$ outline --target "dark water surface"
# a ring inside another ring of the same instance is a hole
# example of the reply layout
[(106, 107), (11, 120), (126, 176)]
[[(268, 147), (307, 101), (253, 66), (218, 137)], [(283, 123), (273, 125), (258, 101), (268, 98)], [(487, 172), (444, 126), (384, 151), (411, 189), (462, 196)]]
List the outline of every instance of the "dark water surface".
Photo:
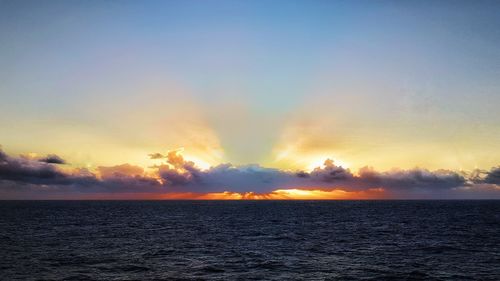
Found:
[(500, 201), (229, 201), (114, 201), (42, 201), (36, 202), (0, 201), (0, 280), (7, 280), (280, 280), (500, 280)]

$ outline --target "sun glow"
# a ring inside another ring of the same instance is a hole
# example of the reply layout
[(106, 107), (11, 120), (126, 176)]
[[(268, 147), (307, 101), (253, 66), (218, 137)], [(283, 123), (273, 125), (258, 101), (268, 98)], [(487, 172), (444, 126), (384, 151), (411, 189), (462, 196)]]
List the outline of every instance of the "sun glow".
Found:
[(185, 155), (184, 158), (188, 161), (190, 161), (194, 163), (195, 165), (196, 166), (203, 170), (206, 170), (213, 166), (209, 163), (197, 157), (189, 155)]
[(281, 167), (289, 169), (301, 169), (305, 170), (309, 172), (313, 170), (318, 167), (323, 168), (326, 160), (331, 159), (334, 165), (343, 167), (344, 168), (350, 168), (351, 164), (347, 162), (336, 157), (334, 153), (327, 152), (310, 154), (311, 153), (294, 153), (288, 150), (285, 150), (278, 153), (277, 154), (274, 160), (274, 163)]
[(318, 167), (322, 168), (325, 166), (325, 162), (327, 159), (331, 159), (333, 161), (334, 165), (343, 167), (344, 168), (349, 168), (349, 164), (343, 161), (333, 158), (331, 158), (323, 156), (319, 156), (319, 157), (314, 158), (306, 168), (307, 171), (311, 171)]

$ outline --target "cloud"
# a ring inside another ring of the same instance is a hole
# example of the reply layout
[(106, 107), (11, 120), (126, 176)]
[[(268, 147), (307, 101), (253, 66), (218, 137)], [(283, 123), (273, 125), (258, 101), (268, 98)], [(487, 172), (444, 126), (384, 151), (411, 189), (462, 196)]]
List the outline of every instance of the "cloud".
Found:
[(344, 188), (350, 190), (361, 190), (382, 187), (391, 190), (399, 191), (404, 190), (418, 190), (422, 191), (444, 190), (458, 187), (468, 184), (467, 179), (459, 173), (446, 170), (430, 171), (423, 169), (401, 170), (393, 170), (386, 172), (378, 172), (371, 168), (366, 167), (361, 169), (357, 175), (353, 174), (350, 170), (334, 164), (333, 160), (327, 159), (322, 167), (316, 168), (310, 172), (301, 171), (295, 172), (262, 167), (257, 165), (234, 166), (230, 164), (222, 164), (207, 170), (202, 170), (194, 166), (193, 162), (186, 162), (179, 153), (170, 153), (166, 165), (158, 167), (159, 175), (170, 189), (177, 191), (204, 192), (221, 192), (225, 191), (267, 193), (277, 189), (290, 188), (313, 189), (321, 188), (325, 189)]
[[(381, 172), (369, 167), (362, 168), (356, 173), (337, 165), (331, 160), (327, 159), (322, 166), (316, 168), (310, 172), (283, 170), (263, 167), (255, 164), (238, 166), (227, 163), (204, 169), (199, 168), (191, 161), (185, 160), (180, 151), (171, 151), (162, 156), (162, 163), (149, 168), (147, 173), (142, 167), (126, 164), (112, 166), (100, 166), (92, 171), (86, 169), (70, 168), (60, 169), (57, 164), (61, 161), (42, 161), (34, 159), (10, 157), (0, 149), (0, 195), (19, 193), (20, 197), (27, 194), (46, 194), (57, 193), (70, 197), (76, 194), (146, 194), (198, 194), (198, 198), (206, 198), (201, 194), (222, 194), (245, 198), (279, 198), (288, 196), (287, 190), (298, 190), (289, 194), (306, 198), (311, 194), (319, 196), (349, 194), (374, 194), (372, 190), (380, 190), (377, 196), (384, 194), (393, 198), (460, 198), (460, 196), (472, 197), (486, 194), (500, 198), (500, 167), (494, 168), (486, 172), (465, 174), (447, 170), (431, 171), (417, 168), (409, 170), (394, 169), (389, 171)], [(300, 190), (310, 191), (303, 195)], [(252, 194), (252, 196), (244, 196), (240, 194)]]
[(494, 168), (493, 168), (489, 171), (484, 179), (484, 183), (500, 185), (500, 167), (496, 167)]
[(486, 170), (476, 169), (469, 173), (468, 172), (468, 176), (471, 182), (478, 184), (487, 184), (500, 185), (500, 166), (496, 167), (492, 167), (489, 171)]
[(151, 153), (153, 154), (149, 154), (150, 159), (162, 159), (166, 157), (163, 154), (159, 153)]
[(372, 185), (377, 185), (389, 188), (398, 189), (423, 188), (424, 189), (447, 189), (462, 186), (467, 183), (467, 179), (463, 176), (456, 172), (447, 170), (429, 171), (424, 169), (401, 170), (397, 169), (386, 172), (378, 172), (370, 168), (365, 167), (359, 170), (359, 178), (362, 179), (365, 184)]
[[(242, 192), (252, 192), (263, 193), (272, 191), (274, 189), (299, 184), (299, 179), (294, 173), (282, 171), (276, 169), (266, 168), (256, 165), (234, 166), (230, 164), (222, 164), (207, 170), (200, 170), (193, 166), (188, 166), (182, 171), (177, 170), (175, 171), (171, 170), (167, 173), (160, 171), (161, 177), (171, 184), (171, 190), (180, 191), (187, 190), (195, 192), (221, 192), (225, 191)], [(171, 181), (172, 177), (177, 180)], [(178, 180), (182, 177), (182, 181)]]
[(142, 176), (144, 173), (144, 169), (141, 167), (128, 164), (121, 164), (123, 165), (109, 166), (110, 167), (102, 166), (97, 167), (97, 171), (101, 177), (102, 179), (119, 178), (127, 177)]
[(315, 168), (310, 174), (310, 178), (323, 182), (330, 182), (350, 180), (355, 176), (351, 173), (349, 169), (344, 169), (343, 167), (335, 165), (333, 160), (327, 159), (324, 163), (324, 168), (319, 167)]
[(141, 192), (150, 191), (159, 192), (160, 184), (156, 179), (143, 175), (143, 168), (127, 164), (109, 167), (97, 167), (96, 174), (86, 169), (79, 168), (68, 170), (63, 170), (57, 167), (55, 163), (20, 157), (18, 158), (9, 156), (0, 149), (0, 190), (12, 192), (18, 191), (27, 192), (65, 192), (69, 193), (80, 192)]
[(66, 181), (68, 176), (49, 163), (41, 162), (33, 160), (21, 158), (14, 158), (7, 155), (0, 148), (0, 179), (35, 184), (51, 184), (55, 183), (62, 184)]
[(53, 154), (50, 154), (43, 158), (40, 158), (39, 161), (42, 162), (53, 164), (66, 164), (66, 161), (57, 155)]

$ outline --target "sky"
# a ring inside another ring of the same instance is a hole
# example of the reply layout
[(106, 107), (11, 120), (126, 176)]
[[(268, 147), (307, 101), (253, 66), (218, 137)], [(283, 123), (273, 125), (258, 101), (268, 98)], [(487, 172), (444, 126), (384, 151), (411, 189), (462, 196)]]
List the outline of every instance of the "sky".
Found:
[(500, 27), (500, 3), (496, 1), (209, 1), (12, 1), (0, 0), (0, 199), (150, 199), (262, 199), (500, 198)]

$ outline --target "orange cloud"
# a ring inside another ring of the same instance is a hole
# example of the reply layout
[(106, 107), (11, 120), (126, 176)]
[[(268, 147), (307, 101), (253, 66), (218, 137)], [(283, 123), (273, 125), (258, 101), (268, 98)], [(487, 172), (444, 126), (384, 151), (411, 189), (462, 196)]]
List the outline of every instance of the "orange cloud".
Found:
[(144, 169), (138, 166), (136, 166), (128, 164), (121, 164), (123, 165), (119, 165), (108, 167), (101, 166), (97, 168), (97, 170), (100, 176), (104, 179), (117, 177), (130, 176), (140, 176), (144, 174)]

